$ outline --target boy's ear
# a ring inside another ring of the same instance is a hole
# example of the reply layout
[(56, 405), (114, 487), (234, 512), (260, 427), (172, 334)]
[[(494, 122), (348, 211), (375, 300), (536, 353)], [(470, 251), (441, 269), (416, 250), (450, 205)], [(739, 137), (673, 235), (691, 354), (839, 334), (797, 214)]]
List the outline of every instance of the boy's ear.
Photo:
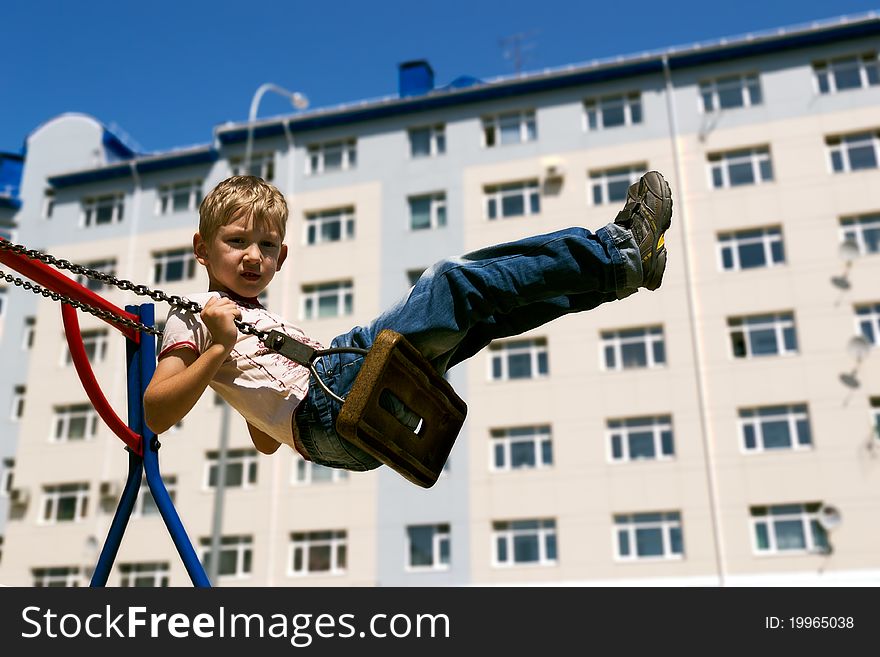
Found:
[(201, 235), (198, 232), (193, 235), (193, 251), (199, 263), (205, 266), (208, 255), (207, 252), (207, 247)]
[(276, 271), (280, 270), (283, 264), (286, 260), (288, 253), (288, 248), (286, 244), (282, 244), (278, 258), (276, 264)]

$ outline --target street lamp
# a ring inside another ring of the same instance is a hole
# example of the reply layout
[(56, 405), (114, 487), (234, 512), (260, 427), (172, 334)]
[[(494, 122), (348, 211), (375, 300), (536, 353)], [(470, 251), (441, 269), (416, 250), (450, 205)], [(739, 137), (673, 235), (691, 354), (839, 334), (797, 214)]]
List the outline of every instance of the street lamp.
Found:
[(258, 88), (253, 97), (251, 102), (248, 119), (248, 130), (246, 150), (243, 171), (249, 172), (252, 150), (254, 124), (256, 117), (259, 104), (264, 94), (270, 90), (278, 94), (289, 98), (293, 107), (300, 110), (308, 108), (309, 102), (305, 95), (299, 92), (292, 92), (273, 83), (264, 83)]

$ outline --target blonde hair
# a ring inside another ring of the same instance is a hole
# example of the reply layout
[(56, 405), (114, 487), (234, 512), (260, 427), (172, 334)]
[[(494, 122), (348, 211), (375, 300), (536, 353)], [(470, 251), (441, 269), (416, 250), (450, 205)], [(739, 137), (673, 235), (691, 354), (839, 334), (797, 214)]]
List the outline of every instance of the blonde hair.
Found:
[(284, 197), (277, 188), (257, 176), (240, 175), (228, 178), (219, 183), (202, 201), (199, 208), (199, 232), (205, 241), (211, 241), (220, 227), (228, 224), (244, 216), (248, 216), (255, 222), (265, 223), (279, 232), (282, 239), (285, 237), (288, 208)]

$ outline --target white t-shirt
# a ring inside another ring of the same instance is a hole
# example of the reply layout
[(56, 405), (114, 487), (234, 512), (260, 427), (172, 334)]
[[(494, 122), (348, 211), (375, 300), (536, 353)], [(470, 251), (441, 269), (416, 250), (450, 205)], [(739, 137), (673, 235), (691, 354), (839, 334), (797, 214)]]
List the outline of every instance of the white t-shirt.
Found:
[[(214, 390), (252, 425), (282, 443), (295, 448), (291, 424), (294, 411), (307, 394), (310, 373), (308, 368), (298, 364), (265, 347), (256, 336), (239, 332), (236, 343), (209, 385)], [(178, 348), (188, 348), (201, 355), (212, 343), (211, 334), (198, 314), (172, 307), (167, 318), (159, 358)], [(276, 330), (318, 349), (323, 348), (320, 344), (306, 337), (302, 330), (263, 308), (251, 306), (235, 301), (242, 312), (242, 321), (254, 325), (262, 331)], [(218, 292), (206, 292), (187, 297), (203, 306), (212, 297), (229, 296)]]

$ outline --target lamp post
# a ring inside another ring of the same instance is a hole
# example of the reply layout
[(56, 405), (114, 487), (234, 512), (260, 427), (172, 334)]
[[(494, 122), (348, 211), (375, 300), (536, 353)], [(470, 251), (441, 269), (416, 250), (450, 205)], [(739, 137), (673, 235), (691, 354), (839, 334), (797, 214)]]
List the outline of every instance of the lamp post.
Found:
[(258, 88), (253, 97), (251, 102), (248, 119), (248, 130), (244, 166), (243, 168), (245, 172), (249, 172), (252, 151), (254, 124), (256, 117), (259, 104), (264, 94), (270, 90), (278, 94), (289, 98), (293, 107), (300, 110), (308, 108), (309, 102), (305, 95), (299, 92), (292, 92), (273, 83), (264, 83)]

